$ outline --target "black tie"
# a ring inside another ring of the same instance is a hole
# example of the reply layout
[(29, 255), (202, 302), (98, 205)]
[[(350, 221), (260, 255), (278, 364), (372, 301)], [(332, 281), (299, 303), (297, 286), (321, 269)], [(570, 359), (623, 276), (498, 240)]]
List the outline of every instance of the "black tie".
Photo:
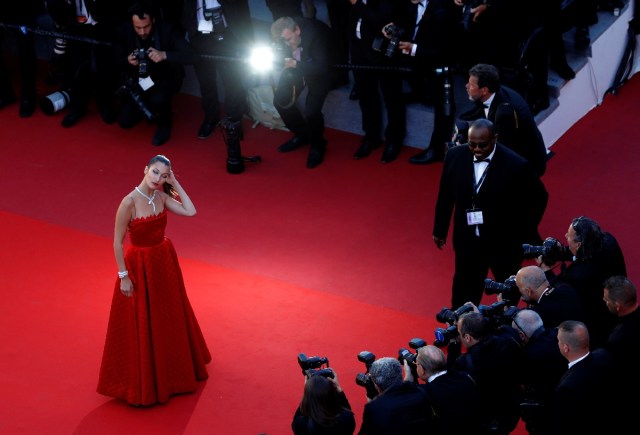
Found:
[(480, 159), (474, 160), (474, 163), (478, 163), (485, 162), (489, 163), (491, 160), (490, 158), (486, 158), (484, 159)]
[(411, 15), (412, 21), (410, 22), (414, 25), (413, 26), (417, 27), (418, 6), (418, 4), (413, 4), (412, 2), (411, 7)]

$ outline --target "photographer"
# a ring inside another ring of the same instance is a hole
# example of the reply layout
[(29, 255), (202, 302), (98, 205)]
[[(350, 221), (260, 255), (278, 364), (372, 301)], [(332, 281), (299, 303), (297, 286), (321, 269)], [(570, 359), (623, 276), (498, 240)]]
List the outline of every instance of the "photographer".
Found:
[[(442, 161), (444, 157), (446, 144), (452, 136), (455, 108), (453, 93), (453, 87), (449, 88), (449, 101), (445, 101), (445, 80), (452, 80), (447, 74), (437, 74), (436, 69), (451, 66), (456, 48), (453, 43), (455, 40), (454, 29), (457, 13), (451, 0), (411, 0), (403, 12), (399, 26), (404, 30), (397, 47), (403, 55), (399, 60), (400, 65), (410, 67), (415, 71), (406, 77), (414, 93), (423, 101), (428, 97), (432, 97), (434, 112), (434, 126), (429, 143), (425, 150), (409, 159), (411, 164), (426, 164)], [(400, 150), (394, 143), (388, 143), (382, 158), (388, 161), (395, 159)], [(385, 31), (385, 35), (390, 39), (393, 35)], [(445, 103), (450, 104), (446, 110)]]
[(353, 435), (356, 425), (354, 416), (349, 403), (339, 383), (337, 373), (329, 368), (331, 375), (327, 376), (321, 375), (306, 375), (302, 400), (295, 413), (292, 424), (293, 433), (297, 435), (320, 435), (324, 434), (341, 435)]
[(144, 113), (148, 120), (153, 120), (157, 125), (157, 129), (152, 139), (152, 144), (158, 146), (168, 141), (170, 137), (172, 124), (172, 104), (174, 96), (180, 91), (185, 74), (184, 65), (194, 63), (194, 53), (188, 43), (172, 25), (156, 16), (156, 8), (150, 3), (141, 1), (133, 4), (128, 10), (130, 19), (119, 31), (116, 47), (116, 60), (123, 70), (126, 78), (125, 87), (127, 94), (123, 100), (118, 119), (119, 126), (126, 129), (133, 127), (141, 121)]
[(403, 381), (403, 368), (397, 358), (385, 357), (374, 361), (369, 370), (369, 374), (374, 385), (379, 394), (365, 404), (362, 424), (358, 435), (415, 433), (430, 433), (430, 429), (433, 425), (433, 416), (430, 403), (426, 396), (420, 391), (415, 383), (408, 381)]
[(506, 435), (513, 431), (517, 425), (519, 418), (519, 408), (521, 393), (521, 381), (520, 370), (524, 356), (521, 346), (516, 340), (504, 334), (496, 335), (488, 319), (478, 312), (469, 312), (460, 316), (457, 322), (460, 341), (466, 350), (463, 354), (457, 357), (453, 363), (453, 368), (460, 371), (469, 373), (476, 382), (479, 398), (479, 404), (478, 417), (481, 428), (477, 433), (483, 434)]
[(537, 266), (525, 266), (518, 271), (515, 277), (515, 283), (521, 295), (521, 299), (526, 303), (527, 307), (539, 314), (546, 327), (557, 327), (563, 320), (576, 320), (585, 321), (586, 316), (582, 301), (576, 290), (567, 283), (559, 283), (552, 287), (549, 283), (543, 269)]
[[(549, 259), (544, 256), (536, 260), (549, 279), (551, 285), (556, 286), (562, 283), (566, 283), (574, 287), (582, 299), (592, 348), (600, 347), (614, 328), (616, 318), (608, 310), (602, 299), (603, 284), (606, 279), (614, 275), (626, 276), (626, 265), (622, 251), (617, 241), (612, 234), (602, 231), (597, 222), (585, 216), (581, 216), (573, 219), (566, 233), (567, 247), (563, 247), (558, 241), (558, 248), (564, 252), (564, 257), (556, 258), (554, 263), (549, 267)], [(556, 274), (553, 270), (560, 264), (560, 273)]]
[[(469, 374), (447, 368), (447, 357), (441, 349), (433, 345), (428, 345), (418, 349), (417, 356), (415, 361), (418, 377), (425, 383), (418, 386), (428, 397), (435, 412), (434, 425), (434, 431), (428, 433), (435, 434), (464, 435), (477, 432), (479, 429), (477, 412), (479, 403), (475, 381)], [(413, 381), (413, 375), (408, 362), (404, 360), (405, 381)]]
[(567, 368), (566, 362), (559, 350), (556, 327), (549, 328), (544, 325), (541, 316), (531, 309), (522, 309), (513, 317), (512, 326), (518, 333), (520, 339), (524, 346), (524, 360), (520, 371), (521, 373), (524, 393), (523, 400), (520, 406), (522, 418), (530, 435), (544, 435), (549, 433), (552, 425), (549, 414), (548, 403), (555, 388)]

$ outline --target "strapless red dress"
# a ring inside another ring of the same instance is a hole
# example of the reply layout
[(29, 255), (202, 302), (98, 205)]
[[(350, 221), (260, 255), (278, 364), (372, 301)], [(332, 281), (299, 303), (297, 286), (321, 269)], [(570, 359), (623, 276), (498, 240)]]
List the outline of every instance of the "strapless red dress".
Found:
[(170, 240), (164, 236), (167, 219), (166, 210), (157, 215), (133, 220), (129, 225), (130, 246), (126, 248), (125, 257), (128, 272), (134, 286), (134, 297), (126, 297), (121, 293), (119, 279), (116, 280), (109, 319), (97, 390), (101, 394), (124, 400), (132, 405), (148, 405), (167, 402), (171, 395), (196, 391), (198, 380), (207, 379), (208, 375), (205, 365), (212, 359), (187, 296), (183, 279), (176, 252)]

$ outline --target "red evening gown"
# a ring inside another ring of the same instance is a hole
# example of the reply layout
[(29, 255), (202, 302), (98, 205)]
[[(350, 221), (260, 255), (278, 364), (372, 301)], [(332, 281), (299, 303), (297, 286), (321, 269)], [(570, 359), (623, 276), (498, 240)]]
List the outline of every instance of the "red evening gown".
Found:
[(148, 405), (167, 402), (171, 395), (196, 391), (197, 381), (207, 379), (208, 375), (205, 365), (212, 359), (187, 296), (183, 279), (176, 252), (170, 240), (164, 236), (168, 213), (164, 211), (157, 215), (133, 220), (129, 225), (129, 236), (131, 244), (126, 250), (125, 259), (129, 274), (134, 286), (134, 297), (126, 297), (121, 293), (119, 279), (116, 280), (97, 389), (98, 393), (120, 399), (135, 405)]

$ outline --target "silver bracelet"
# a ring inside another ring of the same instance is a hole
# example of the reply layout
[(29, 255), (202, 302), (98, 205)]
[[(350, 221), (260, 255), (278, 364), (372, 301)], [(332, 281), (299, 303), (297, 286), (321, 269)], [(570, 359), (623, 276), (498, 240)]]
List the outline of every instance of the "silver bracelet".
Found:
[(126, 270), (122, 271), (120, 271), (118, 272), (118, 276), (121, 280), (122, 279), (128, 276), (128, 271)]

